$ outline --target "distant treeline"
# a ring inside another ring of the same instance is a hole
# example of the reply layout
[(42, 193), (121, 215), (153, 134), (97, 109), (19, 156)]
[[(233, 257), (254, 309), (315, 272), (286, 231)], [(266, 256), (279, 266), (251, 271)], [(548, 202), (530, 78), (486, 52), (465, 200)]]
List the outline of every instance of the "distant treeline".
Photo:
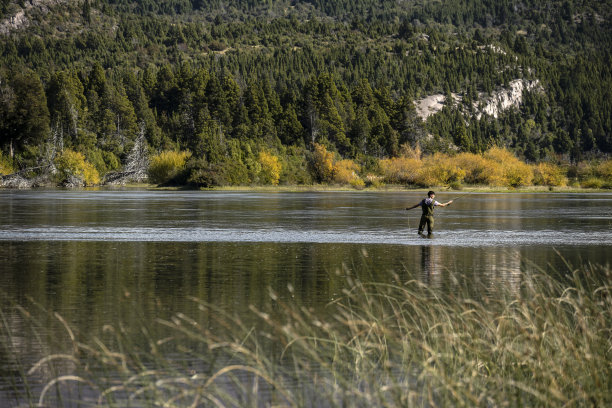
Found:
[[(51, 6), (54, 12), (44, 13), (35, 6), (25, 9), (29, 26), (0, 35), (0, 148), (6, 168), (33, 167), (67, 149), (81, 152), (101, 175), (122, 168), (137, 137), (142, 133), (152, 154), (170, 150), (191, 152), (191, 159), (212, 168), (264, 150), (289, 162), (296, 155), (313, 154), (315, 143), (367, 169), (382, 160), (399, 156), (403, 145), (425, 153), (482, 153), (495, 146), (509, 149), (526, 162), (571, 162), (607, 156), (612, 150), (612, 97), (610, 8), (595, 1), (462, 2), (328, 1), (86, 1)], [(540, 86), (524, 94), (522, 105), (494, 116), (477, 115), (481, 101), (517, 79), (537, 80)], [(424, 122), (416, 113), (413, 100), (436, 93), (461, 97)], [(2, 1), (0, 15), (6, 17), (21, 7), (18, 3)]]
[[(348, 186), (358, 189), (399, 185), (415, 188), (439, 186), (452, 189), (460, 189), (464, 186), (482, 186), (512, 188), (543, 186), (553, 189), (557, 187), (612, 188), (612, 160), (581, 162), (574, 165), (559, 165), (547, 162), (529, 164), (520, 160), (508, 150), (494, 147), (481, 154), (465, 153), (423, 155), (419, 149), (413, 149), (408, 145), (402, 146), (399, 156), (380, 160), (372, 159), (363, 165), (352, 159), (344, 159), (339, 154), (328, 151), (324, 145), (314, 143), (312, 150), (296, 147), (285, 149), (280, 152), (272, 152), (260, 146), (238, 146), (232, 142), (231, 154), (228, 159), (212, 162), (194, 156), (188, 151), (165, 150), (151, 156), (135, 157), (134, 150), (130, 153), (128, 171), (108, 173), (108, 180), (103, 180), (95, 167), (87, 161), (82, 153), (66, 148), (53, 159), (54, 174), (44, 177), (43, 183), (67, 186), (95, 186), (104, 182), (113, 183), (121, 179), (122, 175), (135, 176), (135, 162), (141, 161), (143, 167), (138, 170), (137, 180), (164, 186), (184, 186), (194, 188), (203, 188), (230, 186), (279, 185), (315, 185)], [(0, 174), (11, 170), (0, 161)], [(14, 181), (9, 186), (17, 186)]]

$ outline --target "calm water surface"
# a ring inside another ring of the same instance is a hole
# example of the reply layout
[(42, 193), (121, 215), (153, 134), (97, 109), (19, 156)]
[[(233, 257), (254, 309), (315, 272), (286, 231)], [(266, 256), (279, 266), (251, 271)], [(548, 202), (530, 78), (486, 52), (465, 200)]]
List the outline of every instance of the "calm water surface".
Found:
[[(5, 310), (3, 317), (11, 331), (11, 353), (6, 351), (7, 339), (0, 346), (0, 374), (0, 406), (4, 406), (18, 363), (27, 366), (52, 350), (51, 339), (65, 337), (65, 331), (49, 313), (58, 312), (79, 333), (98, 333), (105, 324), (150, 325), (154, 336), (164, 336), (163, 329), (154, 323), (155, 318), (166, 318), (176, 311), (196, 312), (192, 296), (214, 304), (249, 321), (249, 305), (261, 306), (269, 301), (269, 287), (286, 297), (324, 311), (326, 304), (341, 294), (344, 274), (352, 273), (364, 280), (392, 281), (395, 273), (401, 279), (416, 279), (450, 292), (458, 278), (474, 283), (474, 296), (483, 296), (501, 289), (519, 289), (521, 271), (529, 270), (553, 273), (563, 268), (563, 262), (609, 264), (612, 245), (612, 194), (471, 194), (460, 197), (452, 206), (436, 209), (436, 232), (430, 240), (415, 234), (421, 210), (404, 211), (424, 197), (422, 192), (323, 192), (309, 193), (195, 192), (114, 190), (110, 191), (0, 191), (0, 306)], [(14, 302), (43, 310), (37, 339), (22, 315), (10, 307)], [(441, 192), (435, 198), (444, 202), (462, 194)]]

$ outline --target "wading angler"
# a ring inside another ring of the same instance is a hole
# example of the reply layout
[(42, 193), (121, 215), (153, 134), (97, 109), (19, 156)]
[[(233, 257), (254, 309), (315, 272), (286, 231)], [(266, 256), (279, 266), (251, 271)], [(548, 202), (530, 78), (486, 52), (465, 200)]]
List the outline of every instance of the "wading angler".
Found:
[(431, 235), (433, 233), (434, 223), (434, 207), (438, 206), (443, 207), (450, 205), (454, 201), (452, 200), (445, 203), (440, 203), (435, 200), (435, 191), (428, 191), (428, 197), (411, 207), (406, 208), (406, 210), (410, 210), (416, 208), (420, 206), (422, 209), (422, 215), (419, 224), (418, 230), (418, 234), (422, 234), (424, 230), (425, 226), (427, 226), (428, 235)]

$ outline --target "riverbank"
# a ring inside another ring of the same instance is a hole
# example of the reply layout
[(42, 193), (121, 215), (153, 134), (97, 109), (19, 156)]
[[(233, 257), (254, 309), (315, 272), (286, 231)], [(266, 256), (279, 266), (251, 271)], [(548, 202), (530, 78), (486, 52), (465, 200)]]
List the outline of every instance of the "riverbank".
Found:
[(433, 186), (428, 188), (396, 185), (386, 185), (374, 187), (366, 187), (359, 189), (350, 186), (336, 185), (289, 185), (267, 186), (255, 185), (233, 186), (221, 186), (206, 188), (196, 188), (185, 186), (162, 186), (144, 183), (135, 183), (122, 185), (94, 187), (89, 189), (142, 189), (163, 191), (194, 190), (204, 191), (255, 192), (275, 193), (280, 192), (385, 192), (426, 192), (433, 189), (437, 194), (450, 192), (459, 194), (468, 193), (608, 193), (612, 193), (612, 189), (602, 188), (589, 188), (570, 186), (553, 187), (541, 186), (528, 186), (517, 188), (485, 186), (480, 185), (472, 186), (463, 186), (457, 189), (450, 188), (446, 186)]

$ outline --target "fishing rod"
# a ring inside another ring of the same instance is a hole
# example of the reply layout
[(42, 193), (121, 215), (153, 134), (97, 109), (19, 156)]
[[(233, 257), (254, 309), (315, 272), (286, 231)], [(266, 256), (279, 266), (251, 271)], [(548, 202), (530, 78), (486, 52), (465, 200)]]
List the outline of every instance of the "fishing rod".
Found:
[(460, 198), (465, 196), (469, 194), (470, 193), (466, 193), (462, 194), (452, 199), (451, 201), (453, 201), (453, 202)]

